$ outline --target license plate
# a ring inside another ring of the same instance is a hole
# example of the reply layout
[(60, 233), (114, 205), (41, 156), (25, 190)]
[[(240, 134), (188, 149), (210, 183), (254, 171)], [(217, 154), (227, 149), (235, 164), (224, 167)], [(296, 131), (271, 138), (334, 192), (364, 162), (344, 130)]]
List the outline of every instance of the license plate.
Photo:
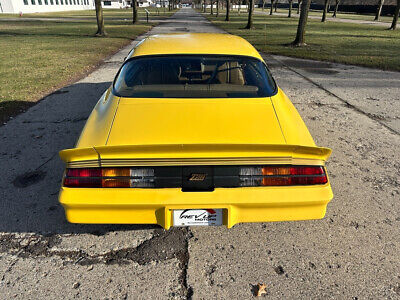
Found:
[(173, 210), (173, 222), (174, 226), (222, 226), (222, 209), (187, 209), (185, 210)]

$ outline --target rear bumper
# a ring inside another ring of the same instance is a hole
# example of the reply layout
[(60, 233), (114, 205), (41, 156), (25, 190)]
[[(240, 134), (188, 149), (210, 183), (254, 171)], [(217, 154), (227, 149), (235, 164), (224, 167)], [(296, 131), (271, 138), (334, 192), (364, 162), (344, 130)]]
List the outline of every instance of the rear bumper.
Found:
[(158, 224), (166, 229), (173, 227), (172, 210), (177, 209), (202, 209), (218, 208), (223, 209), (223, 224), (229, 228), (238, 223), (247, 222), (263, 222), (320, 219), (325, 216), (326, 206), (333, 196), (330, 184), (319, 186), (263, 187), (229, 188), (218, 188), (211, 192), (183, 192), (177, 188), (154, 189), (112, 188), (68, 188), (62, 187), (59, 199), (65, 210), (67, 220), (72, 223), (126, 224)]

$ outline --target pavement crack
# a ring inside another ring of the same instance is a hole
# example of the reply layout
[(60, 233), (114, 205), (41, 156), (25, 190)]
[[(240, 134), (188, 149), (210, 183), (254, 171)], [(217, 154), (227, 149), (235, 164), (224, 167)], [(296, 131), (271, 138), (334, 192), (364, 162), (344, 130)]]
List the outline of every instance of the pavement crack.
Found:
[(87, 117), (79, 117), (75, 118), (68, 118), (60, 120), (52, 121), (39, 120), (35, 120), (27, 121), (29, 120), (22, 121), (22, 123), (27, 124), (53, 124), (72, 123), (76, 123), (84, 121), (88, 120), (87, 119)]
[(20, 234), (9, 233), (0, 235), (0, 253), (6, 253), (15, 257), (5, 273), (10, 271), (19, 258), (25, 259), (30, 258), (34, 259), (44, 257), (57, 257), (61, 259), (63, 265), (75, 265), (88, 266), (96, 264), (103, 264), (108, 265), (112, 264), (125, 265), (134, 262), (140, 265), (146, 265), (150, 263), (156, 263), (170, 260), (175, 258), (178, 262), (180, 273), (178, 279), (180, 285), (179, 296), (180, 299), (192, 299), (193, 293), (193, 289), (189, 286), (188, 281), (189, 243), (192, 234), (188, 228), (173, 228), (167, 231), (163, 229), (156, 229), (153, 237), (145, 241), (136, 247), (131, 247), (115, 250), (100, 254), (91, 255), (83, 250), (64, 250), (56, 248), (62, 243), (62, 238), (60, 235)]
[(40, 165), (37, 167), (36, 167), (35, 171), (39, 170), (39, 169), (45, 165), (57, 156), (58, 154), (56, 151), (53, 155)]
[(153, 237), (145, 241), (136, 247), (131, 247), (115, 250), (100, 254), (91, 255), (83, 250), (68, 250), (56, 249), (62, 243), (62, 237), (59, 235), (26, 234), (22, 235), (11, 233), (0, 235), (0, 253), (6, 253), (15, 256), (17, 260), (22, 258), (59, 257), (64, 265), (71, 264), (85, 266), (96, 264), (112, 264), (125, 265), (134, 262), (140, 265), (146, 265), (150, 263), (167, 261), (175, 258), (178, 262), (181, 273), (178, 278), (181, 285), (180, 296), (185, 299), (191, 299), (193, 292), (187, 281), (187, 273), (189, 257), (188, 242), (191, 236), (191, 232), (186, 228), (173, 228), (168, 231), (161, 229), (156, 229)]
[(272, 59), (276, 61), (280, 64), (285, 67), (289, 70), (295, 73), (309, 82), (333, 97), (345, 104), (345, 106), (365, 116), (374, 121), (379, 123), (379, 124), (387, 129), (391, 132), (397, 135), (400, 135), (400, 132), (397, 131), (384, 123), (381, 118), (377, 117), (377, 116), (366, 112), (354, 105), (349, 102), (348, 101), (332, 92), (320, 84), (311, 79), (295, 69), (288, 65), (284, 62), (274, 57), (270, 56), (268, 56)]
[(180, 280), (182, 285), (183, 297), (188, 300), (192, 299), (193, 293), (193, 288), (189, 286), (188, 281), (188, 275), (189, 253), (189, 240), (193, 235), (189, 228), (186, 228), (182, 230), (186, 230), (185, 246), (184, 250), (179, 256), (180, 266), (182, 270), (182, 272), (180, 276)]

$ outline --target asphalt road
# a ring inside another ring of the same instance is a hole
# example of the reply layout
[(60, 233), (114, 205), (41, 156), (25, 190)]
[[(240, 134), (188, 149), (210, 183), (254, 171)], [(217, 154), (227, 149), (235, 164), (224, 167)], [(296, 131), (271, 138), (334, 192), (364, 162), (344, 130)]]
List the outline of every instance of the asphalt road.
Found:
[[(175, 229), (167, 231), (154, 226), (124, 225), (76, 225), (65, 222), (63, 210), (56, 200), (64, 167), (57, 154), (59, 150), (72, 147), (97, 99), (108, 86), (126, 54), (144, 35), (128, 47), (122, 50), (87, 77), (48, 96), (38, 104), (0, 128), (0, 270), (0, 299), (74, 298), (111, 299), (251, 299), (256, 283), (266, 283), (267, 298), (297, 299), (301, 298), (378, 299), (400, 299), (400, 193), (399, 189), (400, 161), (399, 113), (400, 73), (274, 56), (264, 56), (278, 83), (292, 100), (307, 124), (318, 145), (333, 148), (333, 154), (328, 164), (335, 198), (329, 205), (325, 220), (253, 224), (239, 224), (228, 230), (224, 227)], [(183, 9), (149, 33), (193, 31), (220, 32), (192, 9)]]

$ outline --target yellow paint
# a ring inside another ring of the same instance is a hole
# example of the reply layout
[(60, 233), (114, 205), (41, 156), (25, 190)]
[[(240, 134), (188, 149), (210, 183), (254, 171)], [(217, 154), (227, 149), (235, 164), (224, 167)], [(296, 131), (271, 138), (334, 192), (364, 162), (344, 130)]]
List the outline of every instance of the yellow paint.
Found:
[(247, 144), (281, 144), (285, 142), (271, 102), (270, 98), (225, 99), (132, 99), (121, 99), (107, 145), (141, 145), (164, 144), (211, 144), (215, 143), (232, 144), (242, 143)]
[(297, 145), (316, 146), (304, 122), (296, 109), (289, 99), (279, 87), (278, 89), (278, 93), (271, 97), (272, 102), (278, 118), (287, 143), (293, 145)]
[[(138, 162), (146, 162), (146, 164), (140, 163), (140, 165), (164, 165), (173, 161), (174, 163), (169, 165), (193, 165), (185, 162), (198, 161), (201, 165), (208, 164), (215, 165), (214, 160), (219, 164), (225, 164), (223, 161), (234, 162), (230, 164), (249, 164), (245, 161), (254, 161), (253, 164), (305, 164), (316, 165), (311, 161), (316, 161), (320, 165), (324, 163), (331, 154), (331, 150), (327, 148), (280, 144), (277, 145), (269, 144), (172, 144), (170, 145), (130, 145), (108, 146), (97, 146), (90, 148), (67, 149), (60, 152), (60, 156), (64, 162), (69, 163), (74, 162), (78, 163), (80, 162), (84, 163), (91, 160), (97, 160), (100, 156), (102, 161), (107, 162), (107, 166), (111, 166), (110, 161), (130, 160)], [(294, 161), (307, 162), (309, 163), (294, 163)]]
[[(290, 164), (323, 165), (331, 153), (331, 149), (317, 147), (303, 121), (294, 106), (281, 90), (274, 96), (266, 98), (222, 99), (147, 99), (119, 98), (113, 95), (109, 89), (99, 101), (89, 118), (75, 148), (61, 151), (60, 156), (70, 167), (99, 166), (179, 165), (258, 164)], [(60, 201), (65, 208), (67, 219), (75, 223), (155, 223), (168, 229), (172, 224), (172, 210), (195, 208), (224, 208), (224, 224), (229, 227), (241, 222), (257, 222), (314, 219), (322, 218), (325, 214), (327, 204), (333, 197), (330, 184), (315, 186), (218, 188), (211, 192), (183, 192), (179, 189), (168, 189), (104, 188), (100, 189), (78, 188), (61, 188)], [(215, 54), (246, 55), (261, 59), (260, 55), (249, 43), (238, 37), (218, 34), (174, 34), (151, 37), (139, 45), (131, 55), (178, 54)]]
[(79, 188), (61, 188), (60, 201), (65, 208), (68, 221), (74, 223), (116, 223), (157, 224), (167, 229), (172, 225), (171, 213), (172, 209), (217, 208), (225, 209), (224, 225), (230, 228), (237, 223), (246, 222), (261, 222), (318, 219), (324, 217), (327, 204), (332, 197), (332, 192), (329, 184), (322, 186), (275, 187), (217, 188), (212, 192), (183, 192), (179, 189), (174, 188), (158, 189), (141, 189), (127, 188), (101, 189)]
[(228, 34), (208, 33), (176, 33), (174, 34), (164, 34), (154, 35), (149, 37), (139, 44), (137, 46), (134, 51), (129, 54), (128, 58), (133, 57), (147, 55), (192, 54), (242, 55), (254, 57), (262, 60), (262, 58), (256, 49), (251, 44), (241, 37)]
[(114, 118), (119, 102), (119, 97), (114, 96), (111, 92), (111, 88), (109, 88), (103, 95), (98, 102), (94, 108), (88, 119), (77, 143), (75, 148), (79, 148), (92, 147), (98, 145), (103, 145), (106, 143), (112, 122)]

